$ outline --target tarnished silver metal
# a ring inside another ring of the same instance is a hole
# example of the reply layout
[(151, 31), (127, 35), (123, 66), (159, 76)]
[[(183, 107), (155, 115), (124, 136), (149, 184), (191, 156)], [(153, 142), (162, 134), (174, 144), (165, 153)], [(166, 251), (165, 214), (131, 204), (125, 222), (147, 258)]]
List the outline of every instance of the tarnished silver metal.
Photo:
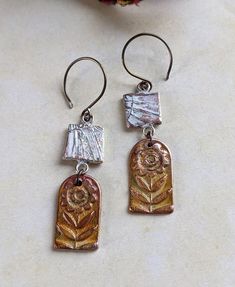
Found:
[(140, 82), (137, 86), (137, 92), (150, 92), (151, 88), (151, 87), (150, 83), (146, 81), (144, 81)]
[(76, 172), (80, 175), (85, 174), (89, 171), (89, 167), (87, 163), (83, 162), (78, 162), (75, 169), (76, 169)]
[(123, 96), (124, 103), (126, 116), (126, 123), (128, 128), (131, 127), (139, 127), (143, 128), (148, 126), (152, 124), (153, 125), (161, 124), (160, 100), (159, 93), (147, 93), (142, 92), (138, 93), (135, 93), (127, 94)]
[(103, 162), (104, 152), (104, 131), (102, 127), (92, 125), (92, 123), (83, 121), (79, 124), (70, 124), (68, 128), (68, 133), (67, 142), (64, 154), (62, 159), (69, 160), (73, 160), (82, 161), (87, 163), (91, 163), (95, 164)]
[(152, 138), (153, 137), (155, 132), (155, 127), (154, 129), (153, 125), (149, 125), (149, 126), (144, 127), (143, 131), (143, 135), (147, 137), (149, 134)]
[(84, 122), (88, 122), (92, 124), (94, 119), (94, 117), (91, 113), (90, 109), (88, 109), (82, 114), (81, 119), (81, 121)]

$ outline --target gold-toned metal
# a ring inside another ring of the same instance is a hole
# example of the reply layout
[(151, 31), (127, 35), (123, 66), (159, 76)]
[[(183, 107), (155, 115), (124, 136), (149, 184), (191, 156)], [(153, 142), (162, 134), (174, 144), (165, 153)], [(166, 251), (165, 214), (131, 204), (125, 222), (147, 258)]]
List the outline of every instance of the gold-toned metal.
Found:
[(95, 179), (87, 175), (81, 175), (78, 182), (78, 175), (75, 174), (64, 181), (61, 186), (59, 191), (58, 206), (55, 240), (55, 244), (54, 245), (55, 249), (87, 250), (94, 250), (98, 248), (99, 217), (100, 209), (100, 188)]
[(129, 165), (129, 186), (130, 192), (129, 211), (135, 213), (158, 214), (165, 214), (172, 213), (174, 209), (173, 204), (172, 170), (170, 150), (163, 144), (159, 141), (152, 139), (150, 142), (147, 138), (138, 142), (133, 148), (130, 154)]

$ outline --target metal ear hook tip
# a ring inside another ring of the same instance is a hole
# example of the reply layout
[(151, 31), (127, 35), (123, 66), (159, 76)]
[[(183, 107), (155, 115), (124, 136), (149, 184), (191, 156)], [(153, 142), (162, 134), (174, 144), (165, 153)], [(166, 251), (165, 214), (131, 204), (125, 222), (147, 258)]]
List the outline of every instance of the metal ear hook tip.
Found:
[(125, 69), (130, 75), (142, 81), (140, 84), (142, 84), (144, 83), (149, 85), (149, 91), (151, 90), (152, 86), (152, 82), (139, 76), (131, 72), (127, 67), (125, 60), (125, 53), (128, 46), (133, 40), (139, 37), (144, 36), (150, 36), (156, 38), (162, 42), (166, 47), (169, 53), (170, 59), (170, 63), (168, 68), (167, 73), (165, 80), (167, 81), (168, 80), (172, 69), (173, 63), (173, 55), (171, 50), (165, 40), (164, 40), (160, 37), (154, 34), (148, 33), (142, 33), (138, 34), (129, 39), (124, 46), (122, 52), (122, 62)]
[(104, 81), (102, 90), (99, 96), (87, 107), (83, 110), (82, 115), (87, 115), (86, 119), (87, 117), (91, 118), (92, 117), (90, 113), (90, 108), (94, 106), (102, 97), (103, 96), (106, 89), (107, 84), (107, 80), (106, 75), (102, 66), (100, 62), (97, 60), (91, 57), (80, 57), (72, 62), (68, 67), (65, 73), (64, 78), (63, 86), (64, 90), (64, 95), (66, 100), (68, 104), (71, 109), (73, 108), (73, 104), (70, 98), (67, 93), (66, 86), (67, 88), (67, 80), (68, 74), (71, 68), (77, 63), (84, 60), (92, 61), (96, 63), (100, 68), (103, 75), (103, 77)]
[(68, 102), (69, 108), (72, 109), (73, 107), (73, 106), (72, 102)]

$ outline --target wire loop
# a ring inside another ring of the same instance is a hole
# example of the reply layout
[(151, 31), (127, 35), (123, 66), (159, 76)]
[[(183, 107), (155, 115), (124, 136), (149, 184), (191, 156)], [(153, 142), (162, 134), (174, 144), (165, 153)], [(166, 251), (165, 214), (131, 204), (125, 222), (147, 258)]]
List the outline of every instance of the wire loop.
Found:
[(68, 104), (71, 109), (73, 108), (73, 104), (70, 98), (67, 93), (66, 86), (67, 88), (67, 80), (68, 74), (71, 68), (77, 63), (84, 60), (92, 61), (96, 63), (100, 68), (102, 72), (104, 81), (102, 90), (100, 94), (88, 107), (83, 110), (81, 115), (84, 119), (85, 121), (89, 121), (93, 118), (92, 117), (90, 110), (97, 102), (101, 99), (105, 92), (107, 84), (107, 80), (106, 75), (102, 66), (100, 62), (97, 60), (91, 57), (80, 57), (72, 62), (68, 67), (65, 73), (64, 78), (63, 84), (64, 94), (65, 98), (68, 103)]
[(168, 68), (167, 73), (165, 80), (167, 81), (168, 80), (172, 69), (173, 63), (173, 55), (171, 50), (165, 40), (164, 40), (160, 37), (154, 34), (150, 33), (140, 33), (130, 38), (126, 43), (123, 48), (122, 53), (122, 62), (125, 69), (130, 75), (136, 78), (141, 80), (142, 82), (138, 84), (137, 89), (144, 85), (148, 84), (149, 88), (148, 89), (149, 92), (152, 88), (152, 82), (135, 74), (130, 71), (127, 67), (125, 60), (125, 53), (128, 46), (133, 40), (139, 37), (144, 36), (150, 36), (156, 38), (162, 42), (166, 47), (169, 53), (170, 57), (170, 63)]

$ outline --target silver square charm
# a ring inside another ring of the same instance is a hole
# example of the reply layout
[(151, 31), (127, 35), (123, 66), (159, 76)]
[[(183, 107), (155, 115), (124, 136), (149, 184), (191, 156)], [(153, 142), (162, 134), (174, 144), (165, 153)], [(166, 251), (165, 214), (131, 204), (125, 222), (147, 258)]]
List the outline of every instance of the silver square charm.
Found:
[(104, 129), (98, 126), (94, 126), (90, 123), (82, 123), (80, 124), (70, 124), (68, 128), (68, 133), (67, 142), (64, 154), (63, 159), (68, 160), (75, 160), (84, 161), (88, 163), (99, 163), (103, 162), (104, 152)]
[(126, 116), (126, 123), (128, 128), (131, 127), (139, 127), (143, 128), (150, 125), (150, 124), (154, 125), (161, 124), (160, 101), (159, 93), (148, 93), (141, 92), (137, 93), (133, 93), (129, 94), (123, 96), (124, 103)]

